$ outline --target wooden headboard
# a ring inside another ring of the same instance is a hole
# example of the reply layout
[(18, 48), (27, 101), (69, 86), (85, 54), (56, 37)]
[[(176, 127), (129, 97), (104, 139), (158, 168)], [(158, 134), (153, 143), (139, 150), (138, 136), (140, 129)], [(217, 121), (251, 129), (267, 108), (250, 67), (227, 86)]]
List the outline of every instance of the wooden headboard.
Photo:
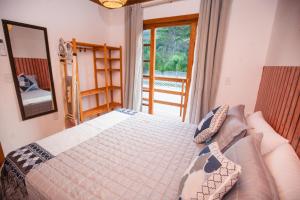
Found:
[(262, 111), (263, 114), (266, 120), (279, 134), (288, 139), (300, 158), (300, 89), (300, 67), (282, 66), (264, 66), (258, 94), (255, 109), (255, 111)]
[(49, 90), (50, 88), (50, 77), (49, 72), (48, 61), (47, 59), (37, 58), (14, 58), (17, 75), (18, 75), (22, 73), (29, 75), (35, 75), (37, 79), (37, 82), (40, 88), (45, 90)]

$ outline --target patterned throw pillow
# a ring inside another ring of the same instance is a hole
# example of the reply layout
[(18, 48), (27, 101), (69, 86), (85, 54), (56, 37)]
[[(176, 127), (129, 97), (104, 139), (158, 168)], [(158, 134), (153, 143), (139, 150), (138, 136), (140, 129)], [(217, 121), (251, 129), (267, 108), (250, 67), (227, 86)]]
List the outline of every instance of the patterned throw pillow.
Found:
[(181, 181), (179, 188), (179, 200), (188, 200), (195, 199), (199, 200), (214, 199), (214, 200), (221, 199), (234, 185), (237, 181), (240, 175), (241, 171), (241, 167), (228, 159), (220, 152), (217, 142), (215, 142), (205, 147), (190, 165), (186, 171)]
[(196, 143), (200, 143), (204, 142), (208, 140), (219, 130), (222, 125), (222, 124), (226, 118), (226, 117), (229, 107), (228, 105), (224, 105), (216, 108), (211, 111), (202, 119), (197, 128), (195, 132), (194, 139), (194, 140)]
[(18, 76), (19, 86), (22, 92), (24, 92), (29, 91), (29, 90), (34, 84), (30, 79), (23, 74), (22, 74)]
[(36, 79), (36, 75), (26, 75), (27, 78), (32, 82), (34, 83), (30, 86), (31, 87), (27, 89), (27, 91), (31, 91), (39, 89), (39, 87)]

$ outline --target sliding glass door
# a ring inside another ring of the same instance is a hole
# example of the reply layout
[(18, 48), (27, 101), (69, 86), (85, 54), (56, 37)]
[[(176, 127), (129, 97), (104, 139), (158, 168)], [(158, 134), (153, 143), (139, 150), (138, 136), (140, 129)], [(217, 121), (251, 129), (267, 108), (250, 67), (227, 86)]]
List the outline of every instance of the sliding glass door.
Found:
[(194, 48), (197, 20), (197, 15), (186, 15), (188, 16), (183, 16), (144, 21), (143, 46), (143, 111), (152, 114), (164, 115), (170, 117), (175, 117), (185, 119), (186, 111), (193, 60)]

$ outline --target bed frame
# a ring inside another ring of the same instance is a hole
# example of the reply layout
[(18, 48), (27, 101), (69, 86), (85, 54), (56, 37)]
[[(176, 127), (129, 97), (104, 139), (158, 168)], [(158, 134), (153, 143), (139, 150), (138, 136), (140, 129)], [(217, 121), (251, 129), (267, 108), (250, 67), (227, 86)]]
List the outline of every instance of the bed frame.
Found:
[(258, 94), (255, 109), (255, 111), (262, 111), (263, 114), (267, 122), (282, 136), (290, 141), (290, 143), (295, 150), (300, 159), (300, 66), (296, 67), (288, 66), (264, 66)]

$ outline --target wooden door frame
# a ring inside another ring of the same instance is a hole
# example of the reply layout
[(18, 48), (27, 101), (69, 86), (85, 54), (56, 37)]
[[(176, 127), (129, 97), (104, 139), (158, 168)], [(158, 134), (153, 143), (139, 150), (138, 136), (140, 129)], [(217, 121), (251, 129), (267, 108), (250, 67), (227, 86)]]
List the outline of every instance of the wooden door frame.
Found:
[(186, 93), (183, 109), (184, 109), (183, 116), (183, 122), (186, 116), (186, 111), (188, 99), (189, 94), (193, 63), (194, 57), (195, 44), (196, 36), (196, 32), (199, 14), (191, 14), (187, 15), (175, 16), (171, 17), (159, 18), (144, 20), (143, 25), (143, 30), (150, 30), (150, 53), (149, 76), (149, 102), (148, 106), (149, 110), (149, 114), (153, 114), (154, 92), (155, 68), (156, 43), (156, 39), (155, 28), (168, 27), (186, 25), (190, 25), (190, 43), (188, 55), (187, 77), (186, 84)]
[(171, 26), (190, 25), (193, 23), (197, 23), (198, 21), (199, 14), (190, 14), (188, 15), (175, 16), (171, 17), (159, 18), (144, 20), (143, 22), (143, 26), (144, 30), (150, 29), (153, 28), (166, 27)]

